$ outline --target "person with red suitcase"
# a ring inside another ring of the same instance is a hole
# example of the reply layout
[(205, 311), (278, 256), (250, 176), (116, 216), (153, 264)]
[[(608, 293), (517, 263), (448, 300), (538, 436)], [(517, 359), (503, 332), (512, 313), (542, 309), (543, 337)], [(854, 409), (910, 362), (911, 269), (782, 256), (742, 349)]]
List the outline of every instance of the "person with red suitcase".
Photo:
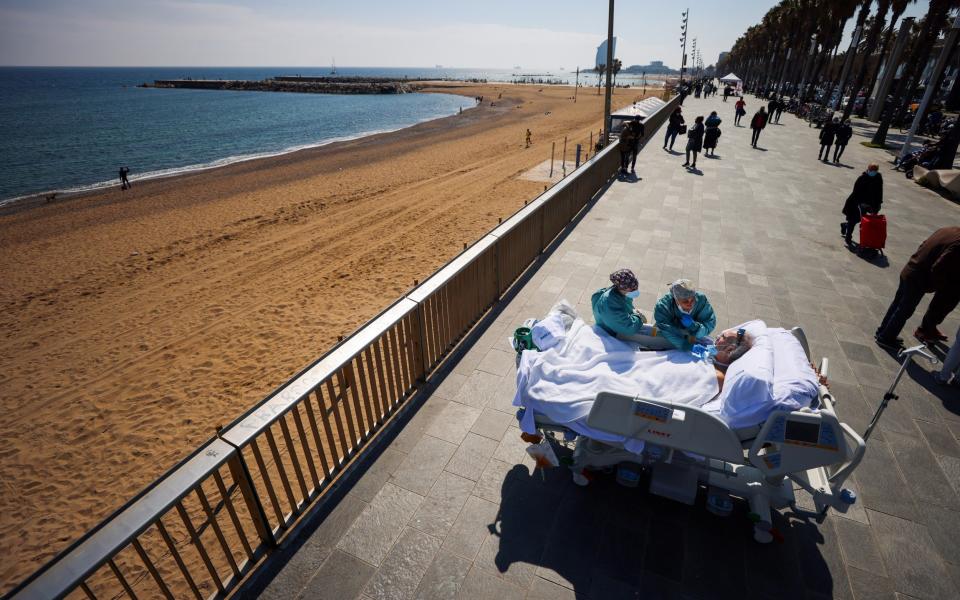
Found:
[(841, 224), (841, 232), (848, 246), (853, 247), (852, 235), (857, 225), (861, 223), (861, 247), (868, 248), (881, 249), (885, 246), (886, 232), (886, 221), (879, 213), (883, 197), (883, 183), (878, 164), (869, 164), (866, 169), (856, 180), (853, 191), (847, 198), (842, 210), (846, 218), (845, 222)]

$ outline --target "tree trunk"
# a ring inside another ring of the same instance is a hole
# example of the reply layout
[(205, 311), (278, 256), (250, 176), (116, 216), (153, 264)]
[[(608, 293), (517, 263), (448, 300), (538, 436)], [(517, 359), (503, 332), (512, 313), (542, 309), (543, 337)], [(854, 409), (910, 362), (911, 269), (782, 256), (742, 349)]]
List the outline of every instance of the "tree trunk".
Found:
[[(844, 109), (842, 119), (845, 120), (849, 118), (853, 110), (857, 98), (869, 67), (869, 59), (876, 47), (889, 6), (889, 0), (879, 0), (878, 11), (867, 38), (863, 64), (857, 74), (853, 84), (850, 99)], [(863, 105), (866, 106), (866, 100)]]
[(912, 92), (928, 61), (930, 53), (942, 27), (945, 21), (948, 8), (951, 0), (931, 0), (930, 6), (917, 40), (906, 63), (910, 66), (909, 73), (905, 73), (898, 84), (891, 107), (896, 109), (886, 111), (872, 140), (873, 145), (884, 146), (890, 125), (893, 120), (902, 118), (903, 113), (911, 98)]
[[(896, 28), (896, 25), (902, 13), (894, 12), (891, 17), (890, 25), (886, 34), (879, 54), (879, 58), (873, 70), (864, 87), (868, 98), (874, 88), (877, 84), (881, 70), (888, 59), (887, 52), (892, 50), (890, 43)], [(867, 101), (858, 113), (859, 118), (865, 118), (867, 109)], [(879, 99), (874, 100), (879, 102)]]

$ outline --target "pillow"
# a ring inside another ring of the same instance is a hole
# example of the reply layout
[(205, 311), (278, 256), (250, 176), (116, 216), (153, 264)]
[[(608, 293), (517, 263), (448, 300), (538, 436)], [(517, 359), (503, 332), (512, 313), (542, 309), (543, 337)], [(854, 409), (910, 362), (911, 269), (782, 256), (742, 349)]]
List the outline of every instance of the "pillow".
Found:
[(720, 417), (733, 429), (755, 425), (763, 421), (769, 413), (773, 401), (774, 365), (773, 348), (768, 335), (754, 335), (754, 346), (740, 358), (732, 363), (727, 370), (724, 380), (723, 389), (719, 398), (721, 405)]
[(819, 396), (819, 384), (816, 374), (810, 364), (801, 344), (790, 331), (778, 328), (769, 329), (767, 336), (773, 345), (774, 375), (772, 392), (774, 402), (780, 407), (791, 410), (807, 407)]

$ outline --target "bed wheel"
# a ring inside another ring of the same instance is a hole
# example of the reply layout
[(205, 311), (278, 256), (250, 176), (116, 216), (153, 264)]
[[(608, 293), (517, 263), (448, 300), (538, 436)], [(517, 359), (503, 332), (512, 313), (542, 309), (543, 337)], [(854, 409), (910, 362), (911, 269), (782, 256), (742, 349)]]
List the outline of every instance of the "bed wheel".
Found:
[(589, 480), (586, 476), (579, 472), (575, 472), (572, 474), (573, 482), (577, 485), (583, 487), (587, 486), (589, 484)]
[(754, 527), (754, 540), (759, 543), (766, 544), (773, 542), (774, 537), (768, 525), (761, 523), (757, 523)]

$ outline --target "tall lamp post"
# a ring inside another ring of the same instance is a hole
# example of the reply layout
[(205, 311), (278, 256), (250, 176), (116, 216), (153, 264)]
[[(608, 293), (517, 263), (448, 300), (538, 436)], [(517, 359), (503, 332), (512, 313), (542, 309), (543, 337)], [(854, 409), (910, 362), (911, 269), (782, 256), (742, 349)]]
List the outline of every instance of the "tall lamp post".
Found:
[(686, 50), (687, 28), (689, 8), (684, 12), (682, 14), (681, 34), (682, 54), (680, 73), (680, 84), (683, 84), (683, 77), (686, 64)]
[(604, 120), (603, 145), (605, 146), (609, 143), (610, 129), (611, 97), (612, 93), (611, 84), (612, 86), (613, 48), (614, 10), (614, 0), (609, 0), (608, 31), (606, 53), (606, 72), (604, 112)]

